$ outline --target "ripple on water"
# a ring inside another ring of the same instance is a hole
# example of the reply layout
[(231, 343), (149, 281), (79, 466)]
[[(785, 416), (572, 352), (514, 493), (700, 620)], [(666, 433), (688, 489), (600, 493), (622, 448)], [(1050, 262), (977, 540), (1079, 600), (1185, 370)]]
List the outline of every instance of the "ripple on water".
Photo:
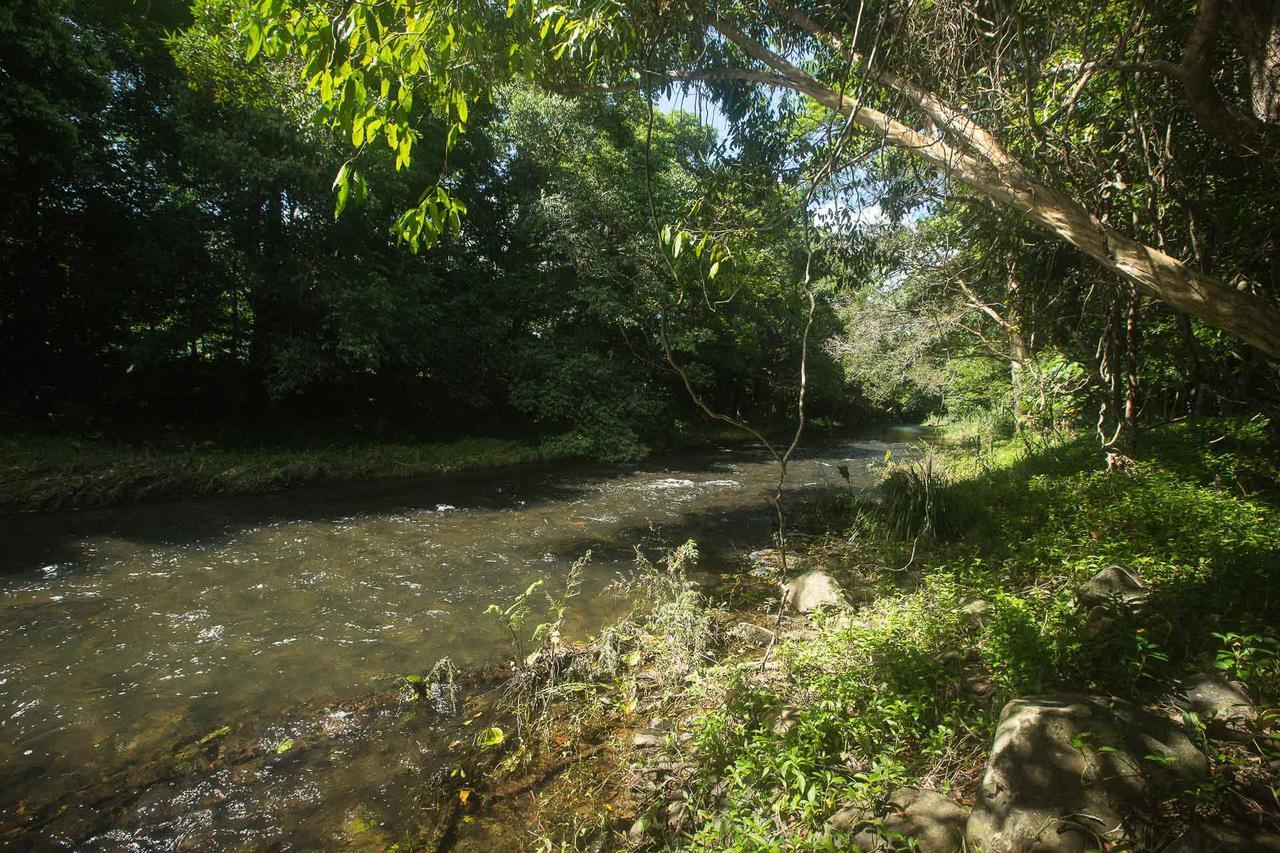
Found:
[(636, 488), (643, 490), (669, 490), (691, 488), (696, 485), (693, 480), (674, 478), (665, 478), (663, 479), (637, 484)]
[[(774, 486), (774, 465), (731, 450), (723, 455), (708, 453), (690, 467), (594, 475), (576, 469), (506, 489), (513, 501), (494, 508), (492, 480), (475, 490), (426, 491), (421, 499), (397, 494), (392, 503), (347, 499), (338, 487), (310, 503), (305, 495), (159, 508), (110, 511), (101, 524), (112, 532), (68, 533), (78, 523), (59, 518), (56, 538), (78, 556), (66, 560), (55, 550), (2, 580), (6, 606), (0, 609), (0, 711), (14, 756), (32, 747), (43, 757), (12, 762), (43, 773), (19, 794), (47, 799), (62, 795), (77, 773), (114, 774), (122, 761), (144, 762), (235, 720), (269, 724), (294, 704), (385, 689), (385, 673), (415, 673), (447, 654), (464, 666), (488, 664), (508, 654), (500, 627), (482, 614), (490, 602), (509, 600), (539, 576), (554, 590), (577, 555), (601, 542), (570, 619), (585, 634), (626, 607), (601, 591), (632, 562), (622, 531), (673, 525), (698, 537), (739, 538), (740, 506)], [(154, 791), (145, 804), (157, 811), (129, 816), (130, 830), (68, 841), (67, 847), (150, 850), (270, 845), (298, 830), (297, 849), (321, 848), (341, 823), (326, 802), (324, 827), (312, 823), (322, 809), (289, 810), (288, 797), (339, 800), (357, 790), (398, 802), (387, 768), (427, 751), (416, 735), (377, 747), (367, 725), (333, 714), (319, 723), (335, 749), (289, 752), (226, 777), (225, 800), (213, 800), (218, 785), (173, 806), (176, 790)], [(796, 464), (795, 481), (828, 476), (808, 458)], [(365, 778), (343, 762), (361, 755), (373, 776)], [(265, 746), (271, 749), (301, 730), (289, 725)], [(838, 460), (851, 454), (844, 445), (824, 458)], [(415, 772), (405, 777), (404, 791), (421, 780)], [(337, 743), (351, 755), (336, 759)], [(0, 793), (0, 809), (13, 805)]]

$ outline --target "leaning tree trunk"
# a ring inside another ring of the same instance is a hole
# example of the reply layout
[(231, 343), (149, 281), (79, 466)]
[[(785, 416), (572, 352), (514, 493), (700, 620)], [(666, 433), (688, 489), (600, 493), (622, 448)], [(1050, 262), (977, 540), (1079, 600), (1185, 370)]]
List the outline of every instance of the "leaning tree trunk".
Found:
[[(1062, 191), (1037, 181), (1023, 165), (1006, 152), (991, 134), (953, 106), (892, 72), (881, 71), (875, 81), (899, 93), (930, 119), (937, 131), (930, 136), (825, 84), (775, 52), (745, 36), (731, 24), (715, 18), (710, 24), (728, 40), (771, 70), (737, 75), (768, 85), (790, 89), (812, 98), (892, 145), (908, 149), (932, 166), (1054, 233), (1147, 294), (1242, 339), (1272, 358), (1280, 359), (1280, 311), (1258, 298), (1195, 270), (1172, 256), (1115, 231)], [(788, 16), (821, 40), (840, 50), (853, 61), (861, 58), (842, 46), (834, 36), (793, 10)]]

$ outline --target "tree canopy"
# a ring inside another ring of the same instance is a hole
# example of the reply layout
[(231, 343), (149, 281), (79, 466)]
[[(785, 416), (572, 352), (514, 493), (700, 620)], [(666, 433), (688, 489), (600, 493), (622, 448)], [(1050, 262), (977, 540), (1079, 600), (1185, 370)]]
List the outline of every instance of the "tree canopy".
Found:
[[(626, 456), (703, 409), (775, 419), (793, 407), (810, 296), (814, 299), (808, 379), (818, 413), (878, 407), (906, 416), (979, 396), (1008, 398), (1017, 423), (1053, 422), (1069, 409), (1113, 444), (1142, 412), (1228, 409), (1275, 390), (1277, 209), (1275, 64), (1266, 58), (1277, 27), (1267, 4), (1211, 2), (1170, 9), (1123, 2), (1087, 9), (1063, 3), (1021, 3), (1007, 9), (967, 2), (582, 4), (197, 0), (136, 7), (107, 0), (53, 0), (7, 7), (0, 164), (12, 187), (4, 219), (6, 287), (0, 344), (6, 357), (30, 367), (5, 377), (11, 414), (68, 425), (283, 420), (336, 411), (354, 423), (558, 432), (583, 452)], [(1052, 388), (1079, 398), (1058, 406)], [(434, 417), (457, 407), (463, 420)]]
[[(1032, 221), (1143, 291), (1177, 310), (1234, 334), (1270, 356), (1280, 355), (1280, 311), (1251, 287), (1258, 269), (1239, 269), (1245, 258), (1180, 258), (1174, 241), (1191, 243), (1189, 213), (1175, 235), (1169, 209), (1179, 203), (1178, 171), (1200, 171), (1200, 180), (1246, 174), (1259, 186), (1276, 186), (1274, 76), (1263, 46), (1280, 23), (1265, 3), (1236, 3), (1234, 28), (1224, 24), (1217, 0), (1202, 3), (1193, 15), (1152, 11), (1142, 4), (1117, 3), (1082, 11), (1076, 4), (1023, 4), (1009, 13), (965, 3), (862, 3), (855, 7), (761, 3), (509, 3), (504, 12), (488, 3), (382, 2), (351, 4), (265, 0), (240, 6), (235, 17), (248, 51), (295, 62), (306, 86), (318, 95), (317, 121), (347, 130), (356, 149), (386, 143), (406, 165), (418, 135), (406, 122), (414, 99), (443, 120), (446, 149), (466, 130), (471, 105), (513, 76), (526, 76), (563, 91), (656, 90), (680, 82), (703, 84), (738, 119), (751, 90), (792, 93), (845, 120), (838, 133), (828, 133), (825, 179), (885, 146), (903, 149), (944, 184), (959, 183), (970, 196)], [(432, 241), (463, 212), (443, 180), (397, 221), (403, 239)], [(349, 168), (337, 176), (338, 205), (360, 186), (358, 173)], [(1233, 67), (1215, 62), (1218, 44), (1233, 30)], [(732, 131), (745, 145), (761, 125), (735, 120)], [(1238, 129), (1230, 148), (1219, 143), (1226, 125)], [(1158, 209), (1159, 225), (1142, 221), (1142, 208)], [(1204, 143), (1212, 143), (1218, 163), (1202, 157)], [(1269, 212), (1275, 200), (1250, 193)], [(1225, 74), (1234, 91), (1224, 91), (1217, 79)]]

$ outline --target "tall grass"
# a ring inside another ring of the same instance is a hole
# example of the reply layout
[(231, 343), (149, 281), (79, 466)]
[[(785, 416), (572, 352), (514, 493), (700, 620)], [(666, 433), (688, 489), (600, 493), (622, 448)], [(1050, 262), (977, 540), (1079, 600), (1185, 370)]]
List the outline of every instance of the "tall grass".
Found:
[(935, 453), (928, 451), (921, 460), (892, 466), (886, 472), (879, 485), (882, 496), (881, 512), (891, 532), (904, 539), (933, 539), (946, 538), (953, 530), (951, 502), (947, 477)]

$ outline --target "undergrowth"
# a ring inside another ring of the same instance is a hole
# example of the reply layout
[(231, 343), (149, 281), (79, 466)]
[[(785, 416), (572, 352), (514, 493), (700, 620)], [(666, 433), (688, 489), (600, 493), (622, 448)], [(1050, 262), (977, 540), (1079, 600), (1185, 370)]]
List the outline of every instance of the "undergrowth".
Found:
[[(1279, 698), (1280, 530), (1272, 436), (1266, 423), (1215, 421), (1162, 427), (1144, 435), (1146, 453), (1127, 472), (1107, 472), (1092, 436), (950, 441), (944, 431), (937, 455), (885, 464), (881, 498), (846, 489), (811, 492), (795, 518), (826, 535), (797, 542), (793, 556), (798, 572), (823, 567), (851, 588), (874, 589), (874, 600), (859, 610), (786, 618), (770, 655), (719, 627), (729, 617), (701, 594), (687, 573), (697, 554), (689, 543), (656, 563), (641, 557), (630, 586), (640, 604), (631, 617), (579, 650), (544, 647), (527, 665), (522, 702), (552, 696), (525, 757), (541, 749), (571, 763), (554, 787), (568, 799), (541, 798), (532, 830), (539, 850), (661, 848), (721, 850), (829, 850), (847, 847), (850, 839), (828, 821), (841, 809), (876, 811), (902, 786), (933, 788), (972, 806), (1002, 706), (1012, 698), (1050, 692), (1087, 692), (1165, 707), (1183, 678), (1213, 668), (1242, 683), (1263, 713), (1263, 731), (1275, 732)], [(1280, 799), (1240, 788), (1280, 758), (1280, 745), (1273, 733), (1234, 745), (1211, 740), (1192, 715), (1188, 723), (1217, 768), (1207, 783), (1162, 803), (1152, 825), (1176, 838), (1191, 814), (1244, 816), (1265, 826), (1280, 826)], [(1117, 564), (1142, 580), (1148, 597), (1142, 609), (1095, 622), (1076, 594), (1099, 571)], [(652, 725), (663, 746), (653, 753), (627, 749), (630, 731)], [(772, 626), (776, 594), (759, 597), (759, 613), (733, 616)], [(591, 742), (611, 742), (608, 762), (594, 746), (587, 760), (571, 762)]]
[[(782, 641), (777, 654), (780, 668), (764, 675), (738, 670), (703, 685), (687, 702), (700, 705), (689, 759), (697, 767), (688, 794), (699, 821), (676, 846), (710, 850), (831, 849), (840, 837), (826, 822), (839, 808), (878, 805), (904, 784), (930, 787), (972, 801), (1001, 708), (1011, 698), (1050, 691), (1086, 691), (1150, 702), (1169, 695), (1183, 677), (1214, 666), (1241, 680), (1262, 709), (1280, 702), (1280, 670), (1275, 656), (1280, 615), (1280, 518), (1275, 505), (1275, 454), (1265, 424), (1216, 421), (1168, 426), (1147, 433), (1145, 458), (1126, 473), (1107, 473), (1090, 435), (1045, 443), (1011, 439), (953, 444), (943, 457), (892, 467), (882, 500), (824, 494), (806, 518), (823, 520), (831, 535), (810, 557), (838, 566), (842, 550), (879, 569), (879, 599), (852, 617), (820, 619)], [(1147, 584), (1151, 598), (1140, 619), (1120, 617), (1093, 627), (1074, 596), (1084, 582), (1111, 564), (1123, 566)], [(1276, 759), (1280, 744), (1263, 739), (1246, 748), (1218, 751), (1219, 762), (1258, 763)], [(1232, 798), (1200, 792), (1199, 811), (1214, 811)], [(913, 540), (909, 565), (901, 566), (906, 539)]]

